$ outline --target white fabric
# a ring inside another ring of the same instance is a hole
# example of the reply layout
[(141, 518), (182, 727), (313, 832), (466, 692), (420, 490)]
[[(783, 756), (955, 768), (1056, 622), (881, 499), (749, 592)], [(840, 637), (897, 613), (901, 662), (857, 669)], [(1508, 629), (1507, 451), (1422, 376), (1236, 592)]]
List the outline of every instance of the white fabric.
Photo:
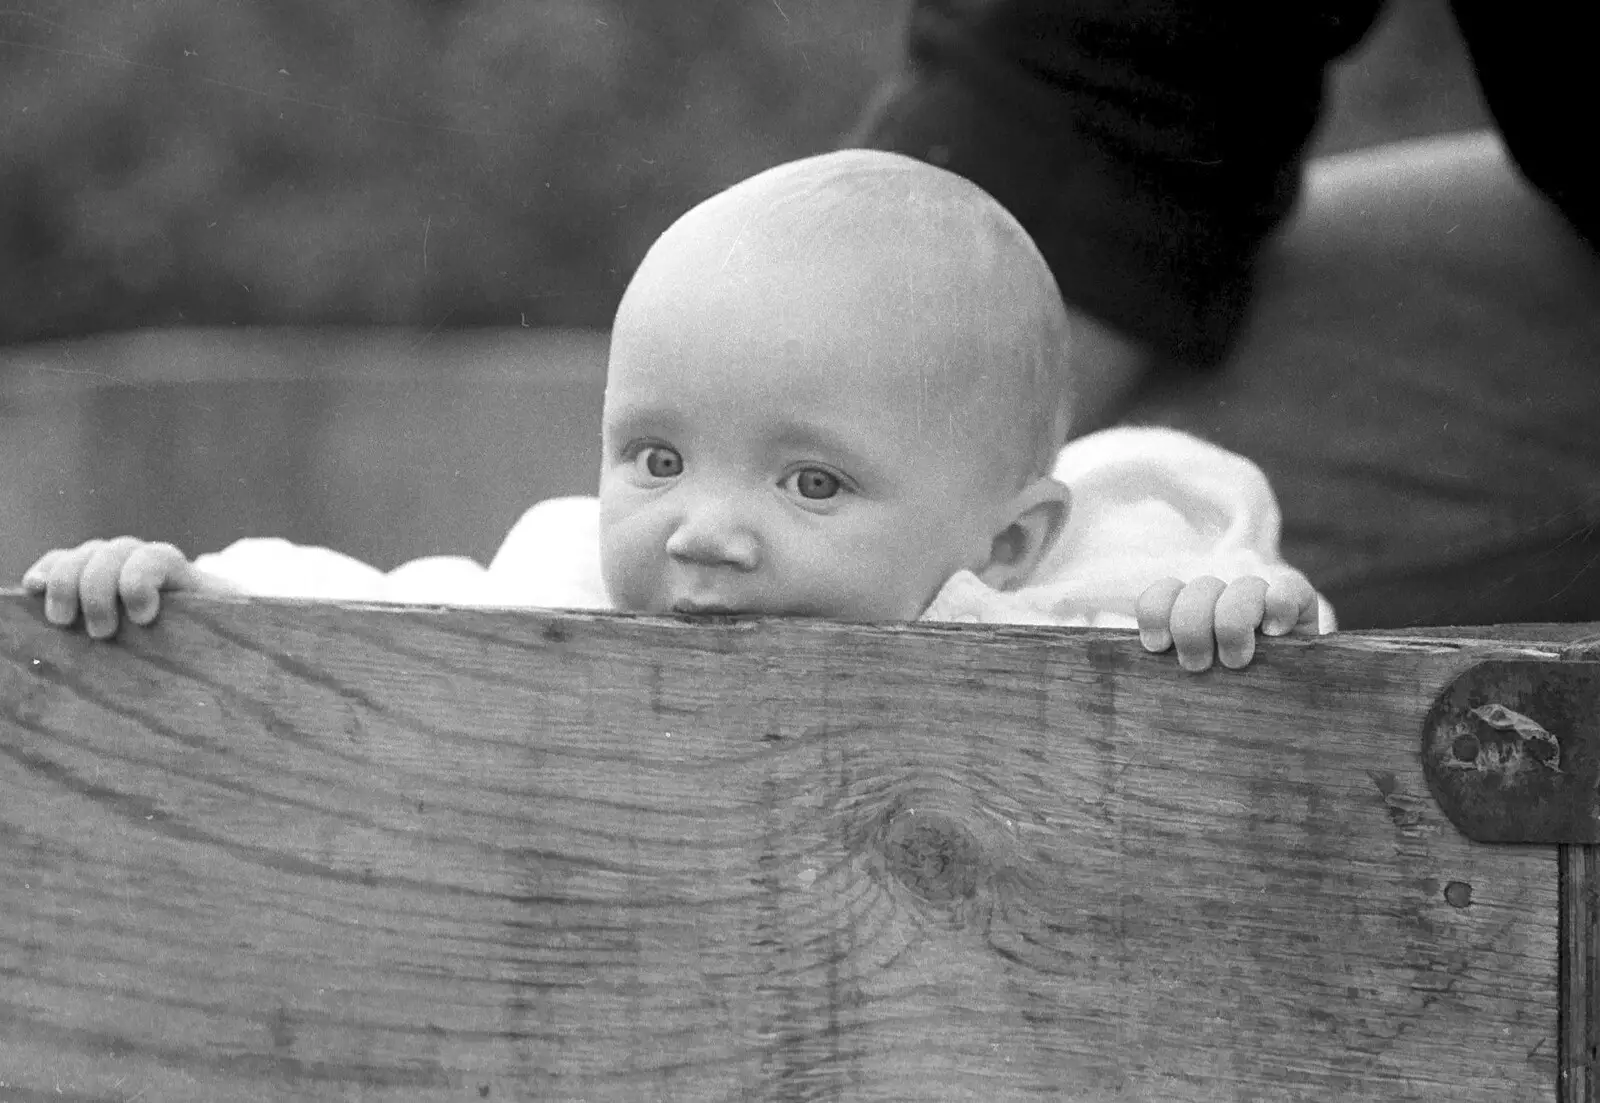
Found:
[[(927, 620), (1135, 627), (1135, 601), (1148, 584), (1169, 575), (1186, 580), (1208, 574), (1228, 581), (1247, 574), (1275, 579), (1296, 574), (1279, 556), (1280, 513), (1266, 476), (1251, 461), (1179, 431), (1150, 427), (1118, 427), (1070, 442), (1061, 452), (1053, 473), (1071, 493), (1069, 516), (1064, 532), (1027, 587), (999, 593), (965, 570), (951, 578), (922, 617)], [(486, 569), (469, 557), (437, 555), (408, 562), (386, 574), (339, 552), (271, 538), (239, 540), (221, 552), (199, 556), (194, 564), (253, 595), (428, 604), (519, 606), (573, 609), (610, 609), (599, 566), (598, 500), (571, 496), (537, 503), (518, 520)], [(1334, 629), (1333, 610), (1319, 597), (1321, 631)]]

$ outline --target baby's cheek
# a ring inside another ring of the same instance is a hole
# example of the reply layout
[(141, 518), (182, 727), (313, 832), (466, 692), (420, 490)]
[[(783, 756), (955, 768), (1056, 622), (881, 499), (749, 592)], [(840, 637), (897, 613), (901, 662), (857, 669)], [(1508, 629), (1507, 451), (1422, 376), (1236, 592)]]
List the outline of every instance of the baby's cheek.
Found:
[(869, 535), (838, 556), (837, 562), (845, 569), (835, 578), (834, 591), (842, 606), (840, 613), (843, 619), (873, 621), (905, 621), (917, 619), (932, 600), (950, 573), (944, 570), (945, 556), (939, 554), (937, 541), (904, 538), (910, 534), (892, 529), (883, 529)]
[(609, 557), (602, 554), (602, 576), (607, 593), (615, 609), (624, 612), (650, 612), (652, 590), (647, 576), (638, 560), (625, 557)]
[(983, 565), (967, 549), (966, 542), (958, 538), (954, 526), (947, 526), (940, 531), (926, 533), (903, 555), (900, 576), (902, 581), (901, 600), (910, 611), (907, 618), (920, 617), (954, 574), (964, 569), (976, 571)]
[(919, 619), (938, 592), (940, 585), (928, 585), (925, 578), (911, 576), (902, 571), (890, 569), (881, 574), (877, 587), (865, 588), (859, 595), (849, 619), (880, 622), (912, 621)]
[(627, 519), (609, 518), (603, 510), (600, 531), (600, 562), (602, 579), (614, 607), (619, 611), (636, 612), (649, 611), (660, 566), (653, 561), (650, 545), (637, 524), (629, 524)]

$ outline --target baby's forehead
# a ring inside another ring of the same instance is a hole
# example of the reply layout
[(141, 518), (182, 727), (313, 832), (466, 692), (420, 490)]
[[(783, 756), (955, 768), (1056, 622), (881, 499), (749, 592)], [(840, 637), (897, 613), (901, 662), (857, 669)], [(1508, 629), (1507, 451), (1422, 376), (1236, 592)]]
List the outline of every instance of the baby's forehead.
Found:
[(689, 260), (710, 260), (720, 269), (745, 257), (766, 253), (780, 260), (833, 260), (875, 269), (916, 262), (927, 268), (956, 267), (969, 273), (981, 273), (1006, 254), (1023, 254), (1023, 267), (1048, 276), (1030, 238), (1015, 219), (983, 189), (954, 173), (902, 155), (870, 150), (845, 150), (785, 163), (742, 181), (696, 206), (661, 236), (656, 252)]
[(612, 361), (606, 396), (608, 421), (656, 421), (712, 435), (735, 430), (770, 443), (805, 436), (811, 430), (847, 432), (862, 443), (913, 440), (940, 446), (942, 458), (958, 465), (971, 461), (966, 449), (954, 450), (953, 445), (970, 441), (977, 450), (1016, 426), (1019, 404), (1031, 395), (1015, 360), (979, 360), (945, 356), (930, 346), (886, 343), (838, 356), (819, 355), (816, 346), (798, 340), (792, 349), (755, 355), (690, 357), (623, 356)]

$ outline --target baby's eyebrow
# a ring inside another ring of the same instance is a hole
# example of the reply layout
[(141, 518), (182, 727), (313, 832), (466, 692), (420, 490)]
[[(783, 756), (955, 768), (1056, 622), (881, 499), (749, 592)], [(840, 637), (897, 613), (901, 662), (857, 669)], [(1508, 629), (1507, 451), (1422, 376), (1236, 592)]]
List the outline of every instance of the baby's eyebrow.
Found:
[(613, 412), (608, 411), (604, 419), (603, 428), (610, 436), (627, 438), (638, 434), (654, 435), (672, 435), (681, 430), (682, 419), (678, 411), (663, 407), (632, 407)]
[(824, 427), (812, 424), (793, 422), (782, 422), (777, 426), (772, 439), (778, 447), (814, 451), (839, 463), (851, 473), (863, 477), (879, 474), (881, 466), (849, 439)]

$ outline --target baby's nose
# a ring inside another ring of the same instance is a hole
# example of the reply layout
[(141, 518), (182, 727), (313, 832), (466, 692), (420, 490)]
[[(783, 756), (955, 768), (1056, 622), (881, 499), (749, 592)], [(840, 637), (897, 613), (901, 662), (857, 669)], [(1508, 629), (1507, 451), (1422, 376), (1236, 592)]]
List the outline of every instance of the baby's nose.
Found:
[(687, 563), (708, 566), (729, 566), (744, 570), (753, 570), (759, 564), (759, 544), (755, 535), (727, 503), (707, 502), (689, 510), (667, 541), (666, 551), (674, 558)]

